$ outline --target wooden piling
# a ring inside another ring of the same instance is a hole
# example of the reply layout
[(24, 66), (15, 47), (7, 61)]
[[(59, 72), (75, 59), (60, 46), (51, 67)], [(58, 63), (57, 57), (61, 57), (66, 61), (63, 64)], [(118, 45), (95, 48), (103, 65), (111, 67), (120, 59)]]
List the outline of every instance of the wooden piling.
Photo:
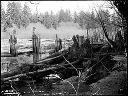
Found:
[(55, 52), (57, 52), (62, 49), (62, 40), (59, 38), (58, 37), (56, 33), (55, 45)]
[(85, 40), (84, 36), (78, 36), (79, 38), (78, 43), (79, 41), (79, 47), (81, 47), (81, 46), (85, 41)]
[(91, 44), (93, 44), (93, 37), (91, 37)]
[(33, 32), (32, 38), (33, 52), (33, 62), (37, 62), (39, 60), (40, 54), (40, 38)]
[(17, 53), (16, 46), (15, 46), (17, 42), (17, 38), (15, 36), (15, 32), (17, 31), (13, 30), (13, 34), (11, 35), (10, 36), (9, 42), (10, 44), (10, 52), (11, 56), (15, 57), (16, 55), (17, 57)]

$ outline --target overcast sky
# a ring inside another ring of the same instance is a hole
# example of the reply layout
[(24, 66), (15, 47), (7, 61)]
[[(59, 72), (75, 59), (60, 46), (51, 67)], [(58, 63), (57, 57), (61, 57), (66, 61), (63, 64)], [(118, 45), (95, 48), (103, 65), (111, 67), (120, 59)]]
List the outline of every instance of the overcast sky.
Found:
[[(39, 1), (41, 2), (37, 1), (35, 2), (39, 2), (38, 9), (38, 13), (42, 13), (47, 12), (45, 11), (51, 12), (52, 9), (53, 13), (55, 13), (59, 11), (61, 9), (70, 9), (71, 13), (74, 13), (74, 11), (78, 12), (82, 10), (85, 11), (92, 11), (94, 8), (95, 6), (96, 9), (102, 6), (102, 8), (104, 8), (109, 5), (108, 2), (109, 1)], [(14, 1), (16, 2), (20, 2), (22, 6), (23, 6), (25, 2), (27, 2), (30, 8), (32, 13), (36, 12), (36, 6), (30, 3), (30, 1)], [(2, 5), (6, 10), (7, 3), (10, 1), (1, 1)], [(112, 12), (114, 11), (109, 9), (110, 12)], [(33, 0), (32, 2), (34, 2)]]

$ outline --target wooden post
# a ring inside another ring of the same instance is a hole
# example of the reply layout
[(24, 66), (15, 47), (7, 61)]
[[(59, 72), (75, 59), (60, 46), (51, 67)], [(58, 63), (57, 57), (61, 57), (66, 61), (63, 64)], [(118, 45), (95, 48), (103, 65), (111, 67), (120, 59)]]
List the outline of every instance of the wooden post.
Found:
[(59, 39), (57, 35), (58, 34), (56, 34), (55, 47), (55, 52), (58, 52), (59, 50)]
[(66, 39), (64, 37), (64, 50), (66, 47)]
[(55, 45), (55, 52), (59, 51), (58, 50), (58, 37), (56, 33)]
[(7, 63), (7, 72), (9, 72), (9, 63)]
[(88, 27), (87, 30), (87, 39), (89, 35), (88, 34)]
[(14, 34), (10, 35), (9, 44), (10, 42), (10, 54), (15, 57), (16, 55), (17, 57), (17, 53), (16, 46), (15, 46), (17, 42), (17, 38), (15, 36), (16, 31), (14, 30), (13, 29), (13, 33)]
[(93, 37), (91, 37), (91, 44), (93, 44)]
[(58, 40), (59, 43), (59, 47), (58, 45), (60, 51), (62, 48), (62, 41), (59, 37), (59, 42)]
[(39, 39), (39, 59), (41, 59), (41, 40), (40, 35), (38, 39)]
[(79, 43), (79, 46), (80, 48), (83, 43), (84, 41), (84, 36), (79, 36), (79, 41), (78, 39)]
[(39, 39), (35, 33), (34, 34), (35, 28), (34, 26), (33, 31), (32, 39), (33, 47), (33, 62), (37, 62), (39, 59), (39, 54), (40, 50), (39, 52), (40, 48), (40, 37)]
[(62, 41), (59, 37), (58, 39), (57, 33), (56, 35), (55, 46), (55, 52), (57, 52), (62, 49)]

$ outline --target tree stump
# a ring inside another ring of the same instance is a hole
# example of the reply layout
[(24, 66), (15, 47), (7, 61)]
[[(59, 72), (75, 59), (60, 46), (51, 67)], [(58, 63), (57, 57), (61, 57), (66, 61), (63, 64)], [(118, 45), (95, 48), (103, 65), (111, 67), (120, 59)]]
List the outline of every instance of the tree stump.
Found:
[(32, 38), (33, 52), (33, 62), (37, 62), (39, 60), (40, 54), (39, 56), (40, 52), (40, 40), (38, 36), (34, 33), (33, 32)]
[(17, 42), (17, 39), (14, 34), (12, 35), (10, 35), (9, 44), (10, 42), (10, 54), (15, 57), (16, 55), (17, 57), (17, 53), (16, 46), (15, 46)]
[(55, 46), (55, 52), (57, 52), (62, 49), (62, 41), (59, 37), (58, 39), (57, 33), (56, 35)]
[(87, 39), (85, 41), (83, 36), (75, 35), (77, 36), (73, 36), (73, 38), (72, 38), (74, 43), (71, 47), (69, 51), (69, 55), (68, 58), (72, 60), (74, 59), (78, 59), (86, 57), (90, 57), (91, 55), (91, 46), (90, 41), (91, 40)]
[(120, 31), (118, 31), (115, 36), (116, 47), (116, 51), (124, 51), (125, 50), (124, 45), (124, 41)]

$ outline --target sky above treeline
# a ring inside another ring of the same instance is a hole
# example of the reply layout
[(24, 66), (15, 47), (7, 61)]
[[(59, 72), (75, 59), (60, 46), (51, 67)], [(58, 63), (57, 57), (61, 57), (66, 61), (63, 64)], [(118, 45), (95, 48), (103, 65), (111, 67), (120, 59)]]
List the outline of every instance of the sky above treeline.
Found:
[[(65, 9), (69, 9), (72, 15), (75, 11), (78, 13), (81, 11), (83, 11), (87, 12), (87, 11), (91, 12), (93, 10), (94, 12), (96, 8), (98, 10), (100, 8), (105, 9), (109, 9), (110, 13), (112, 13), (115, 11), (107, 7), (110, 6), (109, 1), (103, 1), (99, 0), (101, 1), (32, 1), (32, 3), (39, 3), (37, 9), (39, 14), (40, 13), (45, 13), (47, 10), (47, 12), (51, 12), (52, 10), (53, 14), (55, 14), (62, 9), (67, 10)], [(27, 3), (31, 10), (32, 15), (33, 14), (36, 13), (36, 5), (30, 3), (30, 1), (13, 1), (16, 2), (20, 2), (22, 7), (23, 7), (25, 3)], [(1, 3), (2, 7), (6, 10), (8, 2), (14, 2), (12, 1), (1, 1)]]

